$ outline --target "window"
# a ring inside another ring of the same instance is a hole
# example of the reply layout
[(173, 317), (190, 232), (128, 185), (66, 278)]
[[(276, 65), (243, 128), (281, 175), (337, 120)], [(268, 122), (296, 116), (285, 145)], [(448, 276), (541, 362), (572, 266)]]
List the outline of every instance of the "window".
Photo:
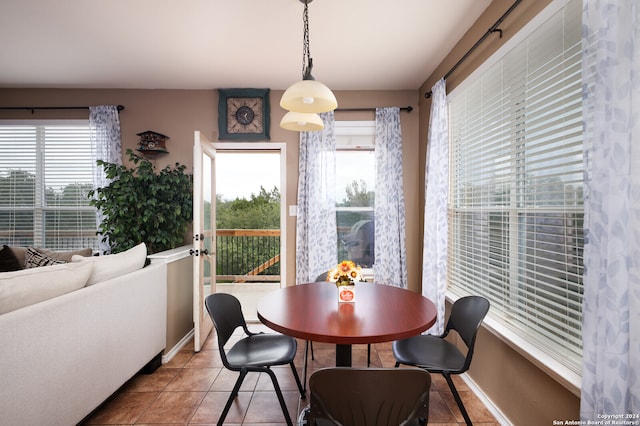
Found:
[(375, 133), (375, 121), (336, 121), (335, 125), (336, 133), (336, 201), (338, 236), (338, 260), (347, 259), (352, 260), (364, 268), (372, 268), (374, 260), (374, 206), (375, 184), (375, 153), (374, 149)]
[(97, 248), (95, 208), (89, 206), (88, 192), (93, 186), (93, 166), (89, 136), (89, 125), (87, 120), (68, 122), (0, 122), (0, 244), (23, 246), (35, 246), (60, 250), (87, 247)]
[(491, 316), (578, 375), (581, 368), (581, 329), (583, 282), (583, 186), (581, 62), (581, 1), (554, 2), (522, 32), (529, 33), (500, 51), (449, 96), (451, 164), (449, 225), (450, 229), (449, 258), (450, 290), (457, 294), (481, 294), (491, 300)]

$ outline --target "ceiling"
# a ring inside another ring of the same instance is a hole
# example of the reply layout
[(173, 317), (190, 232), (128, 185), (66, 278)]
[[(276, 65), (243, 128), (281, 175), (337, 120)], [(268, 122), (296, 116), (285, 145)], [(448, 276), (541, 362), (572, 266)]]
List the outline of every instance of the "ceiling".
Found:
[[(0, 0), (0, 88), (86, 88), (205, 89), (242, 87), (263, 87), (280, 91), (302, 77), (302, 3), (297, 0), (70, 0)], [(314, 63), (313, 76), (334, 90), (413, 90), (419, 87), (489, 4), (490, 0), (317, 0), (309, 4), (310, 51)]]

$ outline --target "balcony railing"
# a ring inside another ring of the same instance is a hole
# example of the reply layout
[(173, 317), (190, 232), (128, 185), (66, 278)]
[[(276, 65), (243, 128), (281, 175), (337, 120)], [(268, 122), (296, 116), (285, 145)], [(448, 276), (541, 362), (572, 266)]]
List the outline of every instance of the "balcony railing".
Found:
[(216, 234), (216, 281), (221, 282), (275, 282), (280, 281), (280, 230), (236, 229), (217, 229)]

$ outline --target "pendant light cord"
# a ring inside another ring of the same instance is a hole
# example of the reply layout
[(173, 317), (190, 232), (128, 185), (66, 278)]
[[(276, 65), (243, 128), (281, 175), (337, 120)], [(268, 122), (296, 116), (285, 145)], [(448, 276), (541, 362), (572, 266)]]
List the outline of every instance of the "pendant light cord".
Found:
[(310, 54), (309, 31), (308, 4), (309, 0), (304, 0), (303, 19), (303, 44), (302, 67), (302, 72), (303, 80), (308, 79), (314, 80), (311, 75), (312, 61)]

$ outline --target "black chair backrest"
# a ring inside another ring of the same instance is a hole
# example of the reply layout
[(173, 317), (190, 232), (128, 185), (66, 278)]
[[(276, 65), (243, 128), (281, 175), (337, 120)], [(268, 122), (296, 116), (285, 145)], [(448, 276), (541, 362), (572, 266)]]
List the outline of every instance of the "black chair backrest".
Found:
[(449, 319), (446, 326), (445, 335), (450, 330), (456, 330), (466, 345), (468, 349), (466, 364), (470, 364), (471, 359), (475, 343), (477, 332), (484, 318), (488, 312), (490, 305), (489, 301), (485, 298), (480, 296), (466, 296), (455, 301), (452, 307)]
[(316, 276), (315, 282), (323, 282), (327, 281), (329, 271), (325, 271), (325, 272), (321, 274), (317, 277)]
[(418, 424), (418, 419), (422, 418), (426, 421), (428, 417), (429, 395), (431, 380), (430, 374), (421, 369), (371, 368), (358, 368), (336, 367), (317, 370), (311, 377), (309, 382), (311, 395), (309, 418), (313, 420), (309, 424), (327, 424), (317, 420), (327, 420), (330, 424), (351, 425), (400, 425), (409, 419), (413, 422), (405, 424)]
[(246, 330), (247, 326), (241, 309), (241, 305), (238, 299), (233, 295), (222, 293), (215, 293), (207, 296), (205, 300), (205, 306), (213, 322), (217, 335), (218, 343), (221, 351), (238, 326)]

